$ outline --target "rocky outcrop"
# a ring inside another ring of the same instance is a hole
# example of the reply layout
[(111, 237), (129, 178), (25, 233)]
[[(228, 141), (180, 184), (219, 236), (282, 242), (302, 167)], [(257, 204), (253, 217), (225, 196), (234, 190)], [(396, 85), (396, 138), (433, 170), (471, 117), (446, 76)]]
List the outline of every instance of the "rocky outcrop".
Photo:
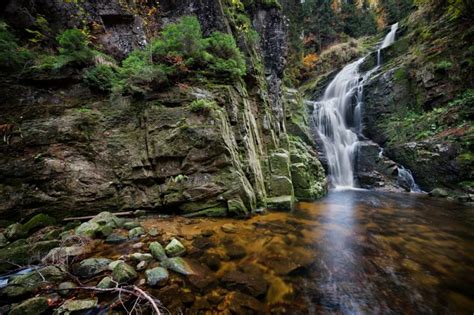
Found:
[[(93, 93), (80, 82), (81, 72), (60, 74), (55, 82), (47, 78), (36, 78), (34, 82), (21, 82), (4, 79), (0, 84), (0, 103), (7, 122), (14, 126), (9, 143), (1, 143), (0, 160), (0, 212), (6, 219), (17, 219), (40, 211), (60, 218), (72, 214), (140, 208), (187, 215), (221, 216), (226, 215), (245, 216), (257, 208), (270, 204), (275, 208), (291, 208), (296, 199), (321, 197), (325, 191), (325, 179), (316, 154), (298, 137), (309, 137), (299, 131), (289, 142), (286, 126), (285, 102), (282, 97), (282, 78), (286, 62), (287, 46), (285, 17), (277, 7), (253, 3), (245, 12), (260, 35), (258, 43), (249, 43), (245, 37), (235, 34), (238, 44), (246, 54), (249, 72), (246, 78), (249, 83), (237, 82), (232, 85), (213, 82), (192, 82), (148, 93), (143, 100), (126, 97), (109, 98)], [(155, 34), (159, 25), (173, 21), (181, 15), (196, 14), (205, 34), (216, 30), (231, 32), (237, 29), (225, 3), (220, 1), (160, 1), (160, 11), (156, 12), (146, 5), (126, 5), (119, 1), (103, 2), (87, 1), (79, 3), (8, 2), (4, 16), (9, 22), (18, 11), (33, 20), (46, 11), (63, 16), (50, 25), (53, 30), (82, 25), (84, 21), (101, 24), (104, 28), (97, 31), (96, 37), (106, 52), (120, 58)], [(79, 5), (86, 18), (80, 21), (75, 18), (65, 21), (64, 16)], [(199, 99), (209, 106), (202, 110), (192, 109), (191, 103)], [(23, 27), (28, 26), (26, 17), (12, 26)], [(295, 187), (293, 177), (299, 179)], [(144, 28), (135, 27), (143, 22)]]

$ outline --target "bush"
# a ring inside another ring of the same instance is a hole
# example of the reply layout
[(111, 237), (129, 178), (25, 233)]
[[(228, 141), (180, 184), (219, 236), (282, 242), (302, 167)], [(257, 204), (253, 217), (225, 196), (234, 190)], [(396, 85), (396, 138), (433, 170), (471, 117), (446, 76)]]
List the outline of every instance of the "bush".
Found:
[(441, 61), (435, 65), (435, 71), (443, 73), (451, 69), (452, 69), (453, 65), (450, 61), (442, 60), (444, 61)]
[(234, 78), (242, 76), (246, 74), (246, 67), (245, 58), (238, 48), (232, 35), (219, 32), (214, 32), (208, 39), (208, 50), (212, 57), (210, 61), (210, 68), (219, 74), (229, 75)]
[(195, 67), (204, 66), (209, 58), (205, 50), (207, 42), (203, 38), (201, 28), (199, 22), (195, 16), (186, 16), (181, 18), (178, 23), (173, 23), (166, 25), (161, 34), (161, 38), (155, 40), (152, 44), (152, 52), (154, 61), (171, 64), (173, 65), (173, 60), (183, 59), (186, 66), (191, 67)]
[(115, 86), (117, 86), (119, 79), (118, 73), (116, 71), (112, 66), (108, 65), (99, 65), (89, 70), (85, 73), (84, 78), (85, 82), (91, 87), (99, 90), (104, 92), (108, 92), (112, 91)]
[(32, 54), (26, 49), (19, 46), (17, 38), (11, 33), (7, 26), (4, 22), (0, 22), (0, 68), (8, 70), (16, 70), (22, 67), (26, 62), (32, 58)]
[(89, 43), (87, 35), (83, 31), (74, 28), (66, 30), (55, 38), (58, 40), (60, 55), (64, 56), (64, 58), (69, 60), (69, 62), (74, 62), (86, 64), (91, 62), (94, 56), (94, 52), (88, 47)]

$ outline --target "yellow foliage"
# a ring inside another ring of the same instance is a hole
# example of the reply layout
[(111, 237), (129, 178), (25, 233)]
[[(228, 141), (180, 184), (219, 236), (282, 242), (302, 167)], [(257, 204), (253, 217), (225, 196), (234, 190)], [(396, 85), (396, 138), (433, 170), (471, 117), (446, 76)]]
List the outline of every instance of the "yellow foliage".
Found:
[(318, 60), (319, 60), (319, 56), (315, 53), (311, 53), (303, 57), (303, 65), (305, 69), (305, 70), (310, 71), (314, 69)]

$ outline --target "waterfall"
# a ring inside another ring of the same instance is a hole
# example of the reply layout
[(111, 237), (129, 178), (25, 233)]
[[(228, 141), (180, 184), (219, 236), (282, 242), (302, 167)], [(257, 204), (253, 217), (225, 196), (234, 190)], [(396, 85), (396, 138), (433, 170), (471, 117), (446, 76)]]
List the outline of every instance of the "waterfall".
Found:
[[(371, 74), (378, 69), (379, 64), (373, 69), (362, 75), (359, 71), (359, 67), (364, 61), (366, 57), (364, 57), (344, 67), (328, 85), (322, 98), (318, 101), (314, 102), (314, 108), (313, 117), (316, 127), (318, 135), (322, 142), (328, 163), (329, 173), (329, 177), (331, 184), (337, 188), (350, 188), (354, 187), (354, 157), (358, 144), (358, 139), (362, 129), (361, 112), (363, 89), (364, 84)], [(392, 25), (391, 29), (382, 42), (377, 55), (378, 63), (380, 55), (380, 49), (387, 47), (394, 42), (398, 23)]]
[(381, 51), (382, 49), (387, 47), (394, 43), (397, 29), (398, 29), (398, 22), (392, 25), (391, 24), (391, 29), (390, 31), (385, 37), (378, 50), (377, 51), (377, 66), (380, 66), (381, 64)]
[(403, 167), (403, 166), (399, 165), (398, 168), (398, 181), (400, 185), (400, 186), (408, 188), (411, 192), (422, 192), (422, 191), (416, 183), (410, 170)]

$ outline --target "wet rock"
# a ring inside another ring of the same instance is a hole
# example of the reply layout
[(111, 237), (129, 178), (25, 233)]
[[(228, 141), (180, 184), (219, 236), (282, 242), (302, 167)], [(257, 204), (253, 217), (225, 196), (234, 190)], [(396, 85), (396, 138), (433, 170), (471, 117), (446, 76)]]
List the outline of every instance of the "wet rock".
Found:
[(153, 260), (153, 258), (152, 254), (144, 253), (134, 253), (129, 256), (134, 260), (140, 262), (142, 261), (149, 262)]
[(103, 272), (108, 270), (108, 266), (112, 261), (106, 258), (89, 258), (77, 263), (72, 266), (72, 270), (74, 274), (82, 278), (90, 278)]
[(179, 257), (173, 257), (175, 258), (170, 258), (165, 260), (162, 262), (162, 266), (175, 272), (185, 275), (191, 275), (195, 273), (193, 269), (189, 263), (183, 258)]
[(221, 230), (226, 233), (235, 233), (237, 232), (237, 228), (234, 224), (226, 223), (228, 224), (224, 224), (221, 226)]
[(440, 188), (436, 188), (432, 190), (429, 193), (430, 196), (441, 198), (445, 198), (449, 196), (449, 193), (444, 189)]
[(28, 233), (30, 233), (41, 228), (54, 225), (56, 224), (56, 220), (53, 218), (45, 214), (40, 213), (36, 215), (29, 220), (25, 223), (23, 225), (24, 230)]
[(188, 280), (193, 286), (202, 291), (204, 291), (217, 285), (217, 279), (214, 275), (212, 271), (205, 266), (198, 264), (196, 264), (194, 270), (195, 274), (194, 275), (190, 275), (188, 276)]
[(0, 233), (0, 248), (4, 247), (8, 244), (8, 240), (6, 238), (3, 233)]
[(168, 256), (172, 257), (179, 256), (183, 255), (186, 251), (186, 250), (184, 246), (181, 242), (174, 238), (173, 238), (169, 244), (165, 247), (165, 251)]
[(266, 297), (266, 302), (269, 304), (275, 304), (279, 303), (284, 302), (285, 298), (293, 294), (293, 289), (291, 285), (286, 283), (280, 278), (276, 277), (273, 277), (269, 280), (270, 284)]
[(79, 246), (68, 246), (66, 247), (57, 247), (50, 250), (48, 254), (41, 260), (44, 262), (49, 263), (62, 262), (67, 261), (69, 257), (73, 257), (83, 255), (86, 251), (85, 247)]
[(212, 230), (203, 230), (201, 233), (202, 236), (207, 237), (211, 237), (214, 233), (214, 231)]
[(112, 278), (119, 283), (127, 283), (131, 281), (137, 279), (138, 275), (134, 268), (131, 266), (123, 262), (119, 262), (114, 268), (112, 272)]
[(208, 294), (206, 296), (207, 301), (212, 304), (216, 305), (222, 302), (224, 298), (217, 290), (213, 290)]
[(197, 238), (193, 240), (192, 245), (197, 248), (204, 250), (215, 246), (214, 242), (207, 237), (197, 237)]
[(65, 297), (71, 294), (75, 290), (70, 290), (75, 288), (78, 286), (74, 283), (69, 281), (66, 282), (63, 282), (59, 284), (58, 288), (58, 292), (61, 296)]
[(92, 222), (85, 222), (83, 223), (75, 229), (75, 232), (77, 235), (84, 236), (92, 238), (95, 238), (98, 230), (99, 230), (100, 226), (98, 223)]
[(219, 310), (230, 310), (232, 314), (264, 314), (264, 308), (263, 304), (253, 297), (243, 293), (239, 292), (231, 292), (226, 295), (223, 302), (219, 306)]
[(41, 314), (47, 310), (49, 308), (48, 299), (44, 297), (35, 297), (29, 299), (14, 307), (11, 310), (8, 314), (11, 315), (24, 315)]
[(149, 248), (153, 257), (159, 261), (163, 261), (163, 260), (167, 259), (167, 257), (165, 251), (165, 250), (160, 243), (156, 242), (152, 242), (151, 244), (150, 242)]
[(131, 230), (138, 227), (141, 227), (140, 223), (137, 221), (128, 221), (123, 224), (123, 228), (128, 229), (126, 230)]
[(229, 245), (225, 245), (225, 248), (227, 256), (231, 259), (238, 259), (242, 258), (246, 255), (246, 251), (244, 247), (240, 245), (234, 244), (227, 244)]
[(114, 244), (120, 244), (127, 241), (128, 239), (127, 237), (117, 234), (111, 234), (106, 238), (105, 243)]
[(113, 214), (109, 212), (101, 212), (89, 221), (91, 223), (96, 223), (101, 226), (107, 225), (113, 228), (116, 228), (121, 227), (122, 223), (123, 225), (123, 220), (119, 218)]
[(267, 208), (271, 210), (290, 211), (292, 210), (293, 206), (294, 200), (293, 196), (289, 195), (285, 195), (287, 196), (283, 196), (268, 198), (266, 200), (267, 204)]
[(41, 241), (30, 244), (23, 240), (17, 240), (0, 249), (0, 274), (4, 273), (4, 272), (18, 268), (19, 265), (25, 265), (37, 262), (44, 256), (47, 255), (50, 250), (58, 246), (59, 246), (60, 242), (56, 240), (52, 241)]
[(221, 279), (221, 281), (229, 290), (237, 290), (242, 292), (256, 297), (264, 295), (267, 291), (268, 285), (266, 281), (263, 277), (261, 273), (245, 273), (237, 270), (226, 273)]
[(48, 266), (34, 271), (32, 271), (24, 275), (21, 275), (14, 278), (3, 291), (3, 295), (4, 294), (9, 297), (17, 297), (25, 295), (33, 292), (40, 287), (48, 285), (48, 283), (55, 283), (59, 282), (64, 279), (65, 275), (65, 271), (59, 267), (53, 266)]
[(208, 266), (211, 270), (215, 271), (219, 270), (221, 263), (219, 255), (218, 255), (214, 253), (205, 253), (200, 259), (201, 262)]
[(140, 237), (141, 236), (146, 234), (144, 229), (141, 227), (135, 227), (129, 231), (129, 238), (131, 239), (135, 239)]
[(268, 267), (273, 270), (275, 274), (280, 275), (286, 275), (291, 273), (299, 269), (307, 266), (314, 262), (314, 257), (310, 255), (306, 255), (297, 253), (293, 253), (291, 257), (283, 255), (277, 254), (266, 255), (260, 262)]
[(148, 264), (148, 262), (146, 261), (141, 261), (137, 264), (136, 269), (138, 271), (140, 271), (145, 270)]
[(18, 223), (15, 223), (10, 225), (6, 228), (4, 232), (5, 236), (8, 240), (13, 241), (27, 236), (27, 230), (25, 230), (22, 224)]
[(115, 285), (111, 277), (106, 276), (97, 284), (97, 288), (104, 289), (111, 288)]
[(122, 260), (117, 260), (110, 262), (108, 265), (108, 270), (113, 271), (116, 266), (120, 263), (125, 262)]
[(145, 244), (143, 242), (139, 242), (132, 245), (133, 250), (134, 249), (138, 249), (142, 248)]
[(71, 314), (75, 314), (79, 312), (88, 310), (96, 307), (98, 303), (97, 297), (93, 299), (71, 299), (66, 301), (56, 310), (55, 314), (63, 314), (67, 315)]
[(167, 270), (165, 268), (161, 267), (157, 267), (155, 268), (146, 270), (145, 272), (147, 279), (147, 283), (151, 286), (161, 285), (165, 283), (168, 279), (169, 278), (169, 274)]
[(148, 232), (149, 235), (153, 237), (157, 236), (159, 233), (157, 229), (155, 228), (151, 228)]

